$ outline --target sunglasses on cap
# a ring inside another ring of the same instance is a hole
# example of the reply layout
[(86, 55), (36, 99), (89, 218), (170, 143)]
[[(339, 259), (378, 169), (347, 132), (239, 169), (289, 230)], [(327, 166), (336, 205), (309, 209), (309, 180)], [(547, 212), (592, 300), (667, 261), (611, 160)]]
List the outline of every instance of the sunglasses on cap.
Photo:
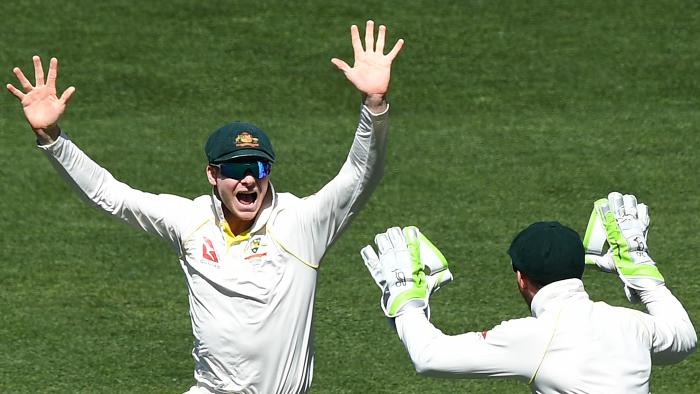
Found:
[(221, 176), (237, 180), (241, 180), (250, 172), (251, 175), (258, 180), (266, 177), (270, 174), (271, 168), (271, 163), (267, 161), (254, 159), (246, 159), (246, 160), (226, 162), (218, 164), (210, 164), (220, 169)]

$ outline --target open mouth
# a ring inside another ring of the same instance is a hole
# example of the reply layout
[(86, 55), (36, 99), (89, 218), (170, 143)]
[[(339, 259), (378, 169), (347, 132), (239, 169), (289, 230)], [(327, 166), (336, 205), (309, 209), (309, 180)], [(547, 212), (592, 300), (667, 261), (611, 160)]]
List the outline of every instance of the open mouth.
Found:
[(254, 204), (257, 198), (257, 193), (252, 191), (248, 192), (240, 192), (236, 194), (236, 197), (239, 202), (243, 205), (250, 205)]

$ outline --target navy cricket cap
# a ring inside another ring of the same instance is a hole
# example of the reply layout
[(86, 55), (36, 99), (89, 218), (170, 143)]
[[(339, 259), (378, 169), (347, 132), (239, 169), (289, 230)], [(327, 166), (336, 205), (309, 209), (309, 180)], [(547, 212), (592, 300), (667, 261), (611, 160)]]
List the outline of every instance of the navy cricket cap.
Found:
[(252, 124), (237, 121), (223, 126), (215, 131), (209, 136), (205, 146), (205, 152), (209, 163), (217, 164), (241, 157), (252, 157), (261, 158), (270, 162), (275, 162), (275, 157), (271, 142), (266, 134), (260, 129)]
[(585, 254), (582, 242), (578, 234), (574, 230), (555, 221), (550, 222), (535, 222), (520, 232), (513, 240), (508, 250), (514, 269), (523, 273), (535, 282), (543, 286), (556, 281), (574, 278), (581, 278), (583, 274), (585, 265)]

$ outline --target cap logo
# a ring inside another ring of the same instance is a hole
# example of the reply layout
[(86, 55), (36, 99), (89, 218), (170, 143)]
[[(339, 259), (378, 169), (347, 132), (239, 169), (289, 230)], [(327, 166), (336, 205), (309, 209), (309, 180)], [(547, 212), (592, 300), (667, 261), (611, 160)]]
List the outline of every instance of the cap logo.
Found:
[(259, 139), (254, 137), (253, 137), (251, 133), (247, 131), (243, 131), (236, 136), (235, 143), (235, 147), (259, 147)]

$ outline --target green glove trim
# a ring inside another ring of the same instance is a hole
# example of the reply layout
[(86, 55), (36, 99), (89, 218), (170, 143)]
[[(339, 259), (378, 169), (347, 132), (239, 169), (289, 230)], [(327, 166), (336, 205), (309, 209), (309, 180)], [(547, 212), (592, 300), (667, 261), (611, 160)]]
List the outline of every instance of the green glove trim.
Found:
[(608, 241), (613, 251), (613, 257), (619, 273), (626, 277), (634, 276), (637, 277), (648, 277), (664, 281), (663, 277), (656, 266), (652, 265), (636, 263), (630, 252), (629, 246), (616, 220), (613, 212), (604, 208), (603, 221), (608, 237)]
[(439, 260), (441, 264), (441, 269), (431, 269), (431, 274), (448, 268), (448, 263), (446, 259), (439, 249), (421, 232), (418, 237), (420, 242), (421, 242), (431, 250)]
[(403, 292), (396, 297), (389, 306), (388, 315), (392, 317), (396, 316), (396, 315), (400, 308), (402, 306), (409, 301), (415, 299), (423, 301), (426, 297), (427, 289), (426, 283), (424, 280), (422, 283), (422, 287), (417, 287)]
[(407, 228), (402, 230), (403, 231), (411, 259), (412, 275), (415, 287), (427, 289), (427, 285), (425, 277), (424, 267), (421, 261), (420, 250), (420, 242), (418, 238), (414, 237), (418, 230), (414, 232)]
[(412, 288), (400, 293), (395, 299), (391, 300), (391, 304), (388, 311), (390, 316), (395, 315), (401, 307), (407, 302), (413, 299), (418, 299), (422, 301), (427, 297), (427, 283), (423, 265), (420, 256), (420, 241), (415, 235), (418, 231), (413, 231), (409, 228), (404, 228), (403, 233), (411, 260), (411, 264)]
[(595, 229), (596, 222), (599, 217), (599, 211), (598, 207), (605, 203), (607, 203), (607, 199), (600, 199), (594, 202), (594, 206), (590, 216), (583, 242), (584, 247), (587, 251), (591, 242), (591, 238)]
[(420, 255), (420, 244), (418, 239), (414, 237), (415, 232), (411, 231), (411, 228), (404, 228), (403, 231), (404, 236), (411, 258), (411, 263), (414, 276), (414, 279), (416, 279), (416, 271), (421, 271), (422, 267)]
[(626, 264), (618, 264), (617, 266), (620, 274), (626, 277), (640, 277), (653, 278), (664, 282), (665, 280), (660, 272), (657, 267), (653, 265), (641, 264), (628, 263)]

